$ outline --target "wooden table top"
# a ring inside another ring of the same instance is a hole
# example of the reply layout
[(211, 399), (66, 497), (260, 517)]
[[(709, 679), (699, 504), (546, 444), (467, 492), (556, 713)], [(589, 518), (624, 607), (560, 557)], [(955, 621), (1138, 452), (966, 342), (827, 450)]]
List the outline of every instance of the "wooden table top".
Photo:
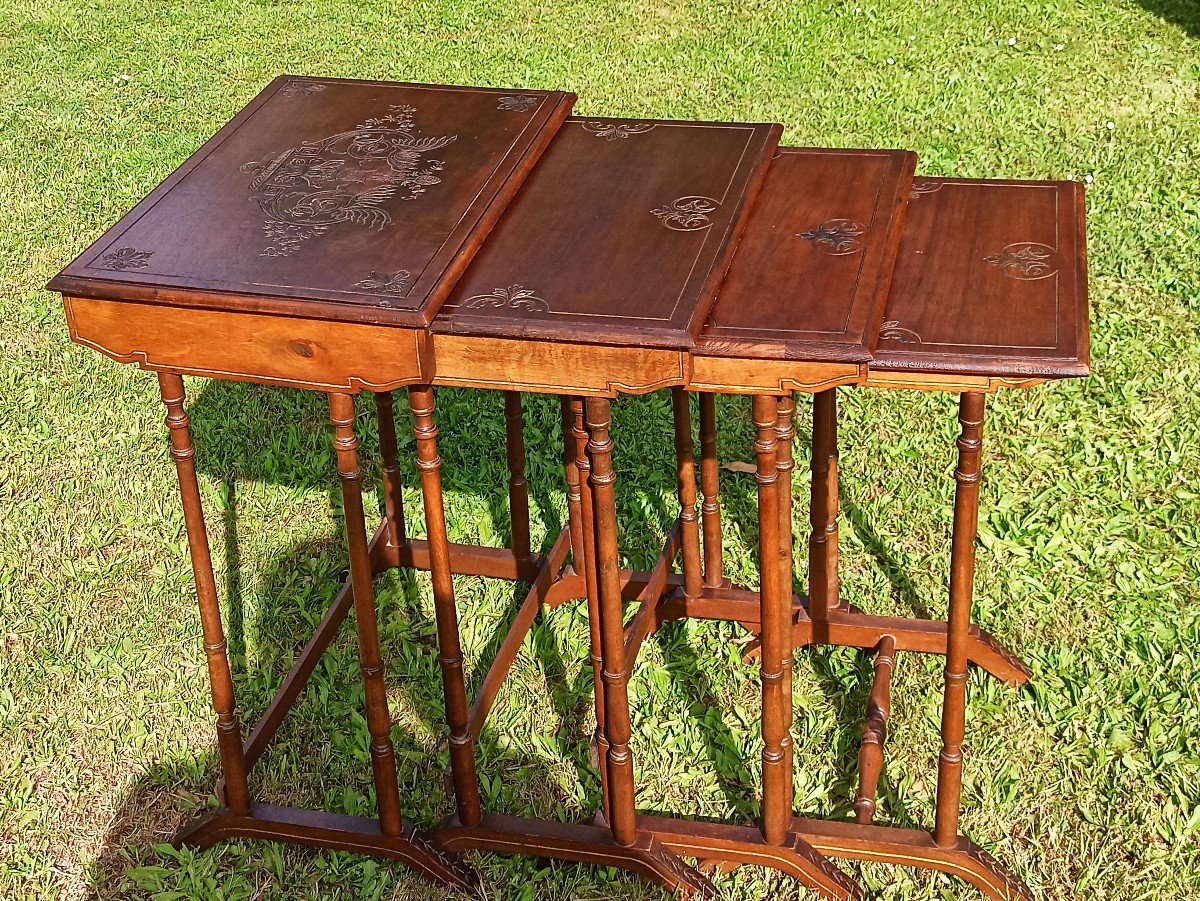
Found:
[(433, 327), (437, 332), (506, 338), (527, 338), (648, 347), (688, 348), (700, 329), (746, 218), (742, 215), (758, 190), (781, 133), (779, 125), (572, 118), (568, 119), (444, 306)]
[(1089, 374), (1088, 316), (1083, 187), (1080, 183), (919, 179), (915, 180), (877, 349), (869, 369), (997, 376), (1055, 378)]
[(238, 311), (274, 312), (316, 318), (425, 327), (564, 119), (575, 99), (574, 94), (281, 76), (138, 205), (50, 283), (50, 289), (81, 297), (147, 301)]
[(901, 151), (836, 150), (781, 148), (771, 167), (707, 323), (698, 339), (696, 352), (703, 355), (850, 362), (869, 361), (879, 329), (916, 159), (915, 154)]

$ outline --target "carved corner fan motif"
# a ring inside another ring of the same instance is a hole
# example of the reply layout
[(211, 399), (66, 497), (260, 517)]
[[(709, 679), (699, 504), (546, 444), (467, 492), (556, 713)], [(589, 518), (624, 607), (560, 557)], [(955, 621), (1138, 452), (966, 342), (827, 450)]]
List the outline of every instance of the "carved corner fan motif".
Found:
[(653, 209), (651, 213), (660, 219), (667, 228), (678, 231), (696, 231), (706, 228), (712, 224), (710, 215), (721, 205), (717, 200), (703, 196), (694, 195), (680, 198), (667, 205)]
[(817, 250), (830, 255), (847, 255), (861, 250), (863, 246), (859, 238), (866, 230), (862, 224), (850, 219), (832, 219), (797, 235), (808, 242)]
[(500, 110), (509, 110), (522, 112), (527, 111), (539, 103), (539, 97), (535, 95), (507, 95), (500, 98), (498, 108)]
[(240, 170), (254, 174), (251, 197), (268, 217), (262, 228), (270, 243), (259, 254), (276, 258), (294, 253), (302, 242), (322, 234), (342, 222), (380, 230), (393, 218), (382, 206), (394, 198), (411, 201), (442, 180), (434, 174), (442, 168), (441, 160), (424, 160), (424, 155), (453, 143), (458, 136), (420, 137), (415, 125), (415, 109), (408, 105), (391, 105), (387, 115), (369, 119), (353, 130), (297, 146), (271, 158), (245, 163)]
[(476, 295), (469, 298), (462, 304), (462, 309), (508, 309), (531, 313), (547, 313), (551, 310), (544, 300), (536, 296), (534, 291), (519, 285), (513, 285), (507, 288), (499, 287), (488, 294)]
[(1058, 271), (1052, 260), (1055, 251), (1052, 247), (1036, 242), (1021, 242), (1008, 245), (999, 252), (983, 258), (988, 265), (997, 269), (1004, 275), (1017, 280), (1035, 280), (1049, 276)]
[(280, 92), (283, 96), (311, 96), (325, 91), (327, 86), (323, 84), (291, 80), (287, 82), (283, 87)]
[(365, 278), (355, 283), (355, 287), (374, 293), (401, 295), (407, 292), (411, 283), (411, 273), (407, 270), (400, 270), (391, 274), (373, 271)]
[(897, 320), (883, 322), (880, 333), (880, 340), (890, 340), (897, 341), (903, 344), (913, 344), (920, 345), (922, 341), (921, 337), (915, 331), (901, 327)]
[(599, 137), (611, 142), (618, 139), (626, 139), (632, 135), (640, 134), (650, 131), (655, 127), (655, 123), (620, 123), (597, 121), (586, 121), (581, 123), (583, 129)]
[(122, 247), (113, 251), (103, 254), (95, 268), (103, 268), (120, 271), (143, 269), (148, 266), (148, 261), (155, 251), (139, 251), (131, 247)]

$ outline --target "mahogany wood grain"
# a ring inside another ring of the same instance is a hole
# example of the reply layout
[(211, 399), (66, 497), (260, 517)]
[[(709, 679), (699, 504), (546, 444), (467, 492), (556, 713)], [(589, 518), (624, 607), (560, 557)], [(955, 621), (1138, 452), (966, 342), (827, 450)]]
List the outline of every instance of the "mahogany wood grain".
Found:
[(708, 587), (722, 587), (725, 583), (723, 564), (723, 546), (721, 530), (721, 510), (719, 490), (719, 466), (715, 404), (715, 395), (708, 393), (699, 393), (700, 422), (702, 511), (704, 555), (704, 584)]
[(182, 378), (177, 374), (163, 372), (158, 377), (161, 397), (167, 409), (166, 422), (170, 433), (171, 450), (178, 476), (201, 620), (205, 653), (207, 659), (213, 708), (217, 716), (218, 747), (225, 784), (226, 803), (235, 815), (245, 815), (250, 807), (245, 760), (225, 637), (196, 472), (195, 451), (190, 432), (190, 420), (184, 408), (185, 392)]
[(438, 429), (434, 418), (435, 404), (434, 388), (423, 386), (409, 389), (418, 466), (421, 476), (441, 670), (447, 722), (449, 729), (449, 747), (454, 791), (459, 818), (466, 826), (478, 823), (482, 814), (464, 675), (463, 658), (454, 590), (441, 481), (441, 458), (437, 447)]
[(790, 828), (793, 804), (791, 741), (786, 726), (791, 699), (790, 682), (791, 668), (785, 660), (791, 658), (790, 635), (791, 592), (790, 579), (784, 585), (781, 561), (781, 499), (776, 428), (779, 420), (778, 398), (764, 395), (754, 398), (753, 412), (756, 431), (755, 451), (757, 464), (756, 479), (758, 488), (760, 545), (759, 551), (762, 654), (760, 666), (762, 709), (763, 836), (767, 844), (783, 844)]
[(420, 328), (428, 324), (446, 294), (525, 179), (574, 103), (574, 94), (281, 76), (49, 284), (49, 289), (86, 297), (171, 303), (248, 312), (270, 312), (341, 321), (383, 322)]
[(830, 389), (813, 395), (813, 422), (811, 456), (811, 485), (809, 559), (809, 613), (815, 622), (825, 622), (830, 611), (838, 606), (840, 593), (839, 572), (839, 539), (838, 524), (839, 492), (837, 434), (837, 389)]
[(673, 388), (672, 399), (678, 486), (680, 505), (679, 520), (682, 544), (682, 564), (685, 594), (691, 597), (697, 596), (701, 591), (703, 583), (699, 513), (697, 503), (697, 489), (694, 441), (692, 435), (690, 400), (689, 394), (681, 388)]
[(64, 301), (72, 340), (118, 361), (136, 363), (143, 369), (328, 391), (353, 392), (364, 390), (383, 391), (429, 380), (434, 370), (428, 335), (413, 329), (238, 312), (186, 308), (172, 305), (97, 300), (68, 296)]
[(952, 545), (944, 695), (942, 713), (942, 747), (939, 757), (937, 792), (935, 839), (939, 846), (948, 847), (957, 842), (962, 777), (968, 661), (967, 640), (971, 619), (981, 476), (982, 433), (986, 396), (979, 393), (965, 393), (961, 396), (959, 417), (961, 433), (957, 441), (958, 452)]
[(390, 734), (392, 725), (383, 673), (370, 551), (366, 536), (359, 461), (357, 451), (359, 444), (354, 428), (355, 414), (353, 395), (329, 394), (330, 415), (335, 430), (334, 441), (342, 492), (361, 669), (366, 699), (366, 719), (371, 738), (370, 754), (378, 804), (380, 828), (385, 836), (398, 836), (403, 828), (395, 756)]
[(448, 333), (671, 348), (688, 347), (699, 329), (738, 240), (745, 212), (757, 192), (782, 130), (777, 125), (569, 118), (450, 297), (434, 329)]
[(407, 537), (404, 513), (403, 493), (398, 458), (396, 429), (394, 415), (394, 400), (391, 392), (381, 392), (375, 394), (379, 433), (380, 453), (382, 464), (382, 491), (384, 498), (386, 523), (388, 527), (390, 544), (397, 547), (403, 544)]
[(1085, 376), (1089, 370), (1087, 287), (1083, 186), (1077, 183), (918, 179), (914, 185), (879, 342), (870, 369), (1031, 379)]
[(593, 547), (596, 558), (597, 587), (603, 683), (604, 733), (608, 744), (606, 756), (610, 805), (606, 812), (614, 840), (622, 847), (632, 846), (637, 841), (637, 826), (628, 688), (629, 673), (625, 660), (624, 629), (616, 531), (615, 484), (616, 475), (612, 465), (611, 408), (608, 398), (588, 398), (585, 403), (585, 419), (588, 435), (588, 455), (591, 466), (589, 477), (595, 526)]
[(519, 392), (509, 391), (504, 392), (506, 436), (506, 460), (509, 471), (509, 506), (513, 554), (522, 559), (531, 557), (530, 528), (529, 486), (526, 476), (527, 459), (524, 441), (522, 400)]
[(745, 232), (698, 343), (698, 354), (807, 361), (824, 360), (841, 363), (867, 361), (880, 324), (916, 158), (911, 152), (781, 148), (773, 161), (759, 197), (748, 218)]
[(884, 763), (884, 746), (886, 741), (888, 720), (891, 712), (890, 686), (894, 668), (895, 638), (889, 635), (883, 637), (875, 649), (874, 662), (874, 676), (867, 704), (867, 715), (864, 723), (859, 758), (859, 792), (854, 803), (856, 821), (861, 824), (872, 824), (876, 811), (876, 794)]

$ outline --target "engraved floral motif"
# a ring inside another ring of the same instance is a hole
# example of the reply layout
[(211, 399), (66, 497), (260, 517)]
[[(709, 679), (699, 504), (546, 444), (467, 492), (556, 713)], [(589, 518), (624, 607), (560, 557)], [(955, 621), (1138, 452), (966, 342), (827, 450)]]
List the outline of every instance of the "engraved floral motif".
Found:
[(856, 221), (848, 219), (832, 219), (797, 235), (805, 240), (809, 241), (815, 249), (830, 255), (843, 255), (850, 254), (862, 249), (862, 243), (858, 238), (865, 232), (865, 227)]
[(513, 285), (507, 288), (499, 287), (489, 294), (477, 295), (467, 299), (462, 305), (464, 309), (485, 309), (489, 308), (518, 310), (524, 312), (549, 313), (549, 306), (545, 301), (535, 295), (535, 292), (520, 285)]
[(131, 247), (122, 247), (101, 256), (98, 268), (104, 268), (121, 271), (135, 269), (143, 269), (147, 267), (149, 258), (153, 255), (154, 251), (139, 251)]
[(535, 95), (525, 94), (509, 95), (500, 97), (498, 108), (500, 110), (510, 110), (522, 112), (527, 111), (539, 103), (539, 97)]
[(391, 221), (391, 215), (382, 205), (393, 199), (412, 200), (440, 181), (441, 161), (423, 159), (424, 155), (453, 143), (458, 136), (421, 137), (415, 126), (415, 109), (407, 105), (392, 105), (387, 114), (363, 122), (353, 130), (299, 145), (272, 157), (244, 164), (240, 170), (255, 175), (250, 183), (251, 197), (268, 217), (262, 228), (270, 243), (259, 254), (270, 257), (286, 256), (297, 250), (300, 244), (343, 222), (379, 230)]
[(327, 86), (322, 84), (310, 82), (298, 81), (293, 80), (286, 83), (281, 90), (281, 94), (285, 96), (310, 96), (325, 91)]
[(626, 139), (630, 136), (647, 132), (656, 126), (652, 123), (621, 123), (602, 121), (586, 121), (581, 123), (584, 130), (611, 142), (617, 139)]
[(375, 293), (394, 294), (398, 295), (403, 294), (410, 288), (411, 274), (408, 270), (400, 270), (390, 274), (373, 270), (367, 277), (355, 283), (356, 287)]
[(653, 209), (651, 213), (662, 220), (665, 227), (679, 231), (694, 231), (704, 229), (711, 225), (712, 221), (709, 215), (720, 206), (719, 202), (707, 197), (699, 196), (686, 196), (675, 200), (671, 204)]
[(1043, 278), (1055, 273), (1057, 269), (1051, 260), (1055, 251), (1049, 246), (1034, 242), (1021, 242), (1008, 245), (999, 252), (983, 258), (988, 265), (998, 269), (1003, 275), (1020, 280), (1033, 280)]
[(880, 340), (890, 340), (897, 341), (903, 344), (915, 344), (920, 345), (922, 341), (921, 337), (915, 331), (901, 327), (897, 320), (891, 320), (883, 323), (880, 333)]
[(940, 190), (943, 186), (945, 182), (929, 179), (920, 179), (912, 182), (910, 187), (911, 189), (910, 197), (915, 199), (923, 195), (929, 194)]

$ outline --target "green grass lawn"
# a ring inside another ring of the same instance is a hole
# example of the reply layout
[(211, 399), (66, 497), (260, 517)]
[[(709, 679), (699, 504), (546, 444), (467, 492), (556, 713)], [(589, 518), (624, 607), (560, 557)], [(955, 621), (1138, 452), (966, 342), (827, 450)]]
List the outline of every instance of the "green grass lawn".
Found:
[[(661, 2), (198, 3), (0, 2), (0, 884), (4, 898), (444, 898), (396, 864), (261, 843), (227, 844), (196, 855), (162, 845), (175, 826), (214, 803), (215, 741), (182, 520), (153, 377), (69, 343), (59, 301), (41, 286), (280, 72), (575, 90), (579, 113), (784, 122), (786, 144), (914, 149), (924, 174), (1088, 179), (1094, 374), (1089, 380), (997, 396), (988, 422), (976, 619), (1029, 660), (1034, 685), (1020, 694), (972, 676), (963, 828), (1047, 898), (1174, 899), (1200, 896), (1200, 434), (1200, 7), (1192, 0)], [(298, 392), (189, 380), (202, 480), (245, 720), (261, 712), (339, 583), (345, 567), (331, 442), (322, 398)], [(872, 612), (944, 616), (956, 401), (946, 395), (844, 391), (841, 396), (844, 596)], [(757, 812), (757, 670), (739, 661), (733, 626), (677, 624), (646, 644), (633, 681), (634, 741), (644, 810), (748, 818)], [(572, 819), (590, 814), (599, 799), (586, 748), (591, 702), (584, 612), (572, 604), (541, 620), (522, 653), (480, 745), (485, 804), (492, 810)], [(362, 697), (348, 628), (252, 781), (260, 798), (357, 814), (373, 812)], [(440, 788), (446, 756), (428, 579), (393, 574), (380, 581), (381, 620), (407, 816), (428, 826), (451, 809)], [(800, 654), (796, 682), (797, 809), (809, 815), (847, 816), (870, 661), (849, 649)], [(448, 390), (440, 396), (451, 540), (507, 541), (500, 396)], [(647, 565), (673, 516), (669, 400), (623, 398), (615, 411), (623, 549), (634, 565)], [(901, 657), (880, 819), (912, 826), (931, 824), (941, 687), (938, 661)], [(473, 854), (490, 899), (662, 898), (660, 891), (608, 870)], [(553, 399), (529, 398), (527, 416), (537, 541), (557, 529), (564, 515)], [(459, 578), (470, 677), (478, 684), (520, 591), (513, 585)], [(736, 580), (756, 585), (753, 477), (725, 475), (727, 569)], [(875, 899), (976, 898), (964, 884), (925, 872), (854, 866)], [(729, 899), (805, 897), (789, 880), (748, 868), (720, 881)], [(747, 402), (720, 401), (722, 459), (749, 460), (753, 437)], [(423, 533), (410, 436), (403, 445), (409, 527)], [(800, 399), (798, 494), (807, 491), (806, 400)], [(376, 432), (363, 404), (366, 462), (377, 465)], [(798, 504), (797, 535), (806, 535), (807, 504)]]

